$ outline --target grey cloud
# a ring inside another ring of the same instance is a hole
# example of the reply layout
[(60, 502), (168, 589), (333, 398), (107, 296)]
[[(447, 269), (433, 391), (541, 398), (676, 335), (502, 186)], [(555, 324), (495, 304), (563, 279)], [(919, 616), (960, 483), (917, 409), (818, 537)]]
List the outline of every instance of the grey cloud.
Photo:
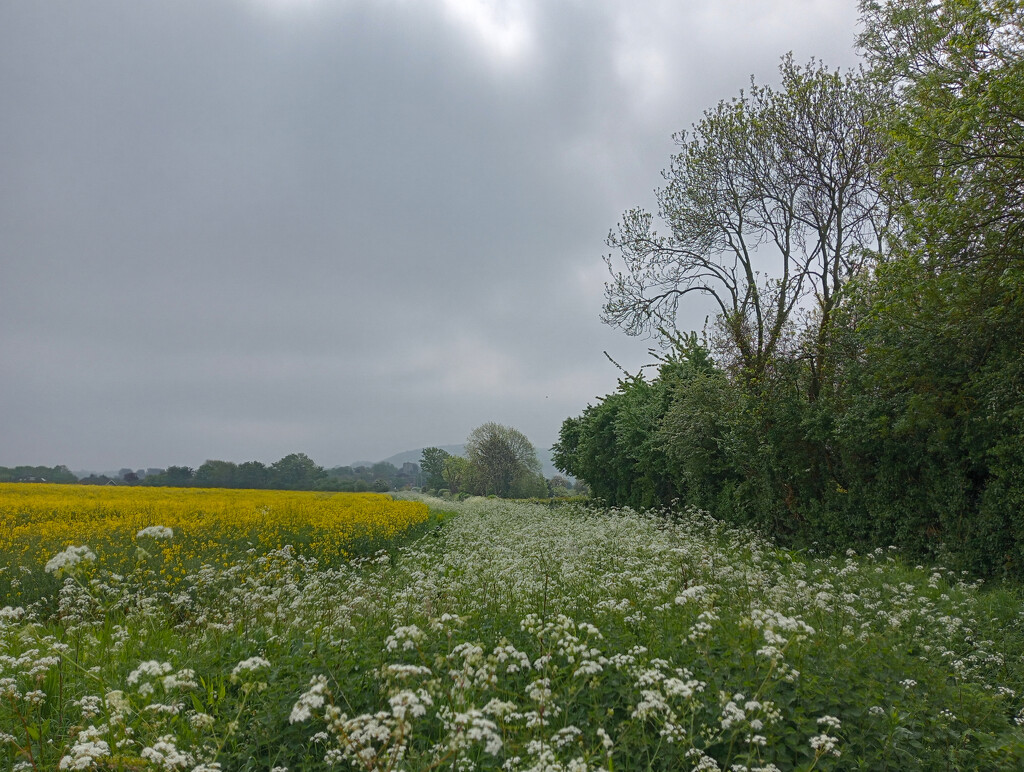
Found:
[[(715, 3), (526, 2), (501, 6), (523, 24), (522, 50), (498, 51), (455, 11), (497, 7), (483, 0), (411, 3), (244, 0), (155, 4), (107, 1), (3, 4), (0, 16), (0, 371), (9, 408), (0, 419), (0, 464), (41, 463), (100, 468), (201, 462), (208, 457), (271, 460), (300, 449), (326, 465), (381, 456), (419, 445), (458, 442), (476, 425), (491, 419), (515, 425), (540, 445), (554, 440), (561, 420), (613, 388), (619, 374), (600, 353), (605, 349), (632, 370), (647, 361), (647, 345), (600, 325), (603, 238), (626, 207), (649, 206), (673, 148), (671, 137), (719, 99), (734, 96), (752, 72), (769, 81), (784, 51), (851, 65), (855, 10), (851, 2)], [(700, 326), (708, 308), (695, 304), (685, 323)]]

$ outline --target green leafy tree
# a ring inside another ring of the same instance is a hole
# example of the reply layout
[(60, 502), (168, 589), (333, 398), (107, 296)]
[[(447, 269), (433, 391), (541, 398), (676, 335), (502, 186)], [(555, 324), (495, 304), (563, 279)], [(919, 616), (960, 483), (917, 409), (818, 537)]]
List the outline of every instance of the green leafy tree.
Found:
[(194, 470), (186, 466), (170, 466), (162, 473), (147, 477), (144, 482), (148, 485), (166, 486), (173, 487), (186, 487), (194, 484)]
[(270, 466), (270, 483), (274, 487), (286, 490), (314, 490), (325, 475), (323, 468), (317, 465), (305, 453), (295, 453), (287, 455)]
[(269, 471), (264, 463), (257, 461), (249, 461), (238, 465), (235, 476), (237, 487), (249, 489), (260, 489), (268, 487), (269, 475)]
[(867, 487), (884, 511), (901, 510), (889, 518), (922, 541), (942, 545), (975, 572), (1024, 575), (1024, 533), (1018, 516), (1024, 501), (1024, 347), (1024, 23), (1021, 3), (993, 0), (863, 2), (864, 30), (861, 42), (877, 77), (897, 95), (897, 106), (883, 124), (894, 140), (884, 165), (886, 186), (898, 206), (901, 229), (892, 258), (878, 269), (869, 312), (859, 332), (866, 352), (857, 386), (875, 395), (863, 408), (864, 421), (885, 437), (877, 453), (893, 463)]
[(958, 265), (990, 275), (1018, 261), (1024, 249), (1024, 6), (1014, 0), (891, 0), (861, 2), (865, 30), (860, 40), (878, 79), (898, 95), (898, 109), (887, 114), (885, 125), (896, 140), (885, 162), (892, 194), (902, 203), (901, 214), (909, 234), (903, 246), (916, 249), (922, 259), (945, 266)]
[(627, 505), (640, 508), (659, 506), (686, 495), (685, 480), (674, 467), (662, 431), (663, 423), (679, 394), (691, 388), (695, 379), (714, 371), (714, 366), (705, 348), (698, 342), (695, 334), (673, 338), (674, 351), (662, 357), (657, 377), (649, 380), (638, 374), (620, 379), (617, 391), (585, 409), (583, 415), (563, 421), (558, 442), (554, 446), (553, 461), (559, 469), (585, 482), (594, 496), (616, 505)]
[(443, 480), (443, 487), (455, 494), (467, 488), (471, 479), (471, 470), (469, 461), (465, 458), (448, 454), (443, 460), (441, 476)]
[(566, 497), (571, 495), (572, 491), (572, 483), (567, 479), (560, 475), (555, 475), (547, 480), (548, 494), (552, 497)]
[(444, 466), (447, 459), (451, 458), (451, 454), (438, 447), (429, 447), (423, 449), (420, 462), (421, 471), (424, 477), (423, 484), (426, 488), (437, 490), (446, 487), (446, 482), (444, 476)]
[(612, 280), (607, 284), (603, 320), (632, 335), (674, 332), (678, 307), (693, 292), (714, 299), (718, 312), (716, 328), (725, 355), (749, 383), (765, 376), (774, 358), (790, 347), (792, 322), (799, 304), (813, 297), (813, 311), (806, 318), (805, 348), (814, 376), (810, 386), (816, 392), (831, 365), (824, 343), (844, 282), (863, 269), (879, 244), (888, 215), (872, 170), (884, 150), (880, 135), (873, 126), (884, 91), (859, 73), (840, 74), (814, 62), (803, 68), (786, 56), (780, 68), (781, 90), (752, 83), (749, 93), (715, 106), (688, 132), (675, 135), (680, 149), (665, 176), (668, 184), (658, 192), (659, 214), (668, 231), (660, 235), (651, 214), (638, 208), (627, 212), (607, 242), (621, 257), (621, 271), (607, 258)]
[(52, 483), (78, 483), (78, 479), (65, 465), (59, 465), (52, 468), (40, 466), (20, 466), (12, 468), (0, 467), (0, 482), (37, 481), (44, 481)]
[(467, 457), (472, 468), (476, 493), (492, 494), (507, 498), (513, 492), (513, 488), (525, 478), (539, 474), (540, 464), (534, 447), (525, 435), (515, 429), (492, 422), (488, 422), (474, 429), (467, 439), (466, 446)]
[(517, 479), (510, 489), (509, 498), (545, 498), (549, 497), (549, 493), (547, 481), (540, 472), (530, 474), (526, 474)]
[(227, 488), (236, 487), (237, 481), (238, 466), (232, 462), (216, 460), (208, 460), (195, 471), (194, 481), (196, 485), (204, 487), (216, 487)]

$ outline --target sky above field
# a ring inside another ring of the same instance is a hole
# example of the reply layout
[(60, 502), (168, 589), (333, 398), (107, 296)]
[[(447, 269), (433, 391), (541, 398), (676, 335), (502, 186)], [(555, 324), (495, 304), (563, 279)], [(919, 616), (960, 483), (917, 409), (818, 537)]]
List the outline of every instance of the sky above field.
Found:
[[(671, 137), (750, 82), (774, 82), (781, 55), (854, 66), (855, 0), (629, 0), (176, 0), (172, 2), (42, 0), (0, 3), (0, 465), (37, 464), (96, 470), (200, 464), (207, 459), (271, 461), (301, 451), (325, 466), (380, 459), (406, 449), (459, 442), (486, 420), (515, 426), (541, 447), (556, 441), (561, 422), (615, 388), (619, 374), (603, 351), (632, 372), (647, 362), (650, 343), (602, 325), (605, 238), (627, 208), (654, 206), (654, 192), (675, 148)], [(680, 327), (699, 330), (711, 307), (695, 300), (680, 317)]]

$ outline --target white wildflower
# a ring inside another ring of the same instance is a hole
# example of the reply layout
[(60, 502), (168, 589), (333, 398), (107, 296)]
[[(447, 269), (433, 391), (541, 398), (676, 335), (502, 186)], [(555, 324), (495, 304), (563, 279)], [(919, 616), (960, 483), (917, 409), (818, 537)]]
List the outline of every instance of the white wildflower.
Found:
[(147, 537), (159, 540), (169, 539), (173, 538), (173, 528), (157, 525), (147, 527), (142, 529), (136, 534), (136, 538), (143, 538)]
[(271, 663), (265, 658), (259, 656), (255, 656), (241, 661), (232, 669), (231, 676), (232, 682), (238, 682), (243, 675), (248, 673), (252, 673), (262, 669), (266, 669), (271, 667)]
[(96, 556), (87, 546), (72, 546), (68, 547), (63, 551), (51, 557), (44, 567), (44, 571), (60, 576), (65, 572), (72, 569), (81, 562), (86, 562), (95, 560)]
[(310, 688), (300, 696), (298, 701), (294, 705), (290, 715), (289, 722), (294, 723), (305, 721), (311, 717), (313, 709), (321, 708), (325, 703), (327, 697), (330, 693), (326, 677), (318, 675), (312, 678), (310, 682)]
[(841, 720), (830, 715), (826, 715), (817, 719), (817, 725), (826, 727), (826, 732), (828, 729), (837, 730), (841, 727)]
[(815, 750), (817, 756), (821, 756), (829, 754), (839, 757), (841, 753), (837, 746), (838, 742), (836, 738), (824, 733), (810, 738), (809, 743), (811, 748)]
[(162, 663), (156, 660), (143, 661), (137, 668), (130, 673), (127, 680), (130, 685), (135, 685), (143, 676), (157, 677), (161, 677), (173, 672), (173, 666), (169, 663)]
[(188, 753), (180, 751), (175, 744), (175, 738), (171, 735), (163, 735), (151, 746), (144, 747), (140, 754), (142, 758), (153, 763), (160, 769), (169, 770), (185, 769), (194, 763), (193, 757)]
[(110, 749), (107, 742), (97, 739), (98, 732), (93, 726), (86, 730), (79, 733), (77, 741), (72, 745), (70, 752), (62, 757), (59, 763), (59, 769), (81, 770), (91, 768), (100, 758), (110, 755)]

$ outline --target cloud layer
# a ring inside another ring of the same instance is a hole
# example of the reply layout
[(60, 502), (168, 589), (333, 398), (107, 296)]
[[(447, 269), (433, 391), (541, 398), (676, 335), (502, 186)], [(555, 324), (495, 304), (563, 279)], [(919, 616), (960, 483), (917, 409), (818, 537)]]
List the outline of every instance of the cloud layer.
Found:
[[(555, 440), (560, 422), (614, 387), (618, 374), (601, 351), (634, 370), (647, 361), (647, 345), (601, 325), (604, 237), (626, 208), (649, 205), (673, 150), (671, 135), (746, 85), (751, 74), (770, 82), (783, 52), (854, 65), (855, 3), (834, 0), (712, 4), (453, 0), (236, 0), (164, 3), (102, 2), (8, 3), (0, 8), (0, 368), (6, 404), (0, 419), (0, 464), (57, 464), (96, 469), (200, 463), (207, 458), (272, 460), (298, 450), (329, 466), (421, 446), (461, 442), (473, 427), (489, 419), (516, 426), (542, 446)], [(700, 328), (709, 307), (694, 303), (683, 323)]]

